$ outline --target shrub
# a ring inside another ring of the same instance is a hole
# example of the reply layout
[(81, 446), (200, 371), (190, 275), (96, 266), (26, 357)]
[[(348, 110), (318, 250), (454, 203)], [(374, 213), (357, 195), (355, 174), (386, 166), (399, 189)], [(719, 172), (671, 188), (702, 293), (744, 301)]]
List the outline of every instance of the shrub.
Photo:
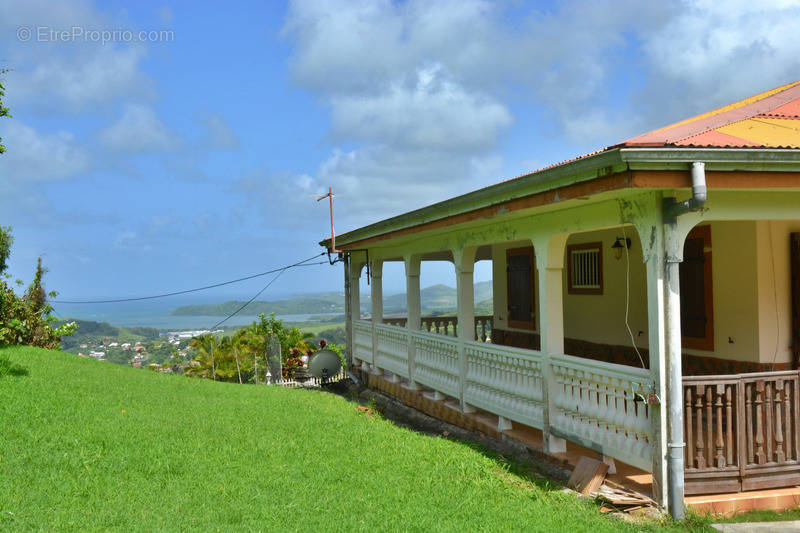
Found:
[[(17, 295), (7, 281), (10, 277), (4, 271), (0, 271), (0, 344), (27, 345), (58, 350), (61, 336), (70, 335), (77, 330), (77, 325), (73, 322), (56, 325), (56, 319), (51, 315), (53, 308), (47, 302), (47, 296), (43, 284), (43, 276), (47, 272), (39, 258), (33, 280), (22, 297)], [(10, 254), (10, 246), (13, 241), (10, 228), (0, 227), (0, 265), (5, 269), (7, 259)], [(49, 296), (55, 296), (56, 292), (51, 292)]]

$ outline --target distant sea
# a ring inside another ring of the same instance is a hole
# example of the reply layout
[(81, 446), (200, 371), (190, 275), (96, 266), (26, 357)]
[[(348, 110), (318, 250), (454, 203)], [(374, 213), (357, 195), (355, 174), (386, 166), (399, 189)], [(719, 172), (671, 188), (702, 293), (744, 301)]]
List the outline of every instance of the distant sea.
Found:
[[(243, 300), (242, 296), (233, 296), (220, 299), (216, 298), (176, 297), (167, 299), (103, 304), (65, 304), (53, 303), (56, 318), (73, 318), (108, 323), (114, 326), (139, 326), (170, 330), (207, 329), (219, 322), (225, 316), (188, 316), (170, 315), (174, 309), (183, 305), (219, 303), (232, 300)], [(241, 313), (229, 319), (219, 327), (248, 325), (259, 318), (245, 308)], [(312, 316), (334, 316), (342, 313), (315, 313), (307, 314), (282, 315), (276, 317), (286, 322), (305, 322)]]

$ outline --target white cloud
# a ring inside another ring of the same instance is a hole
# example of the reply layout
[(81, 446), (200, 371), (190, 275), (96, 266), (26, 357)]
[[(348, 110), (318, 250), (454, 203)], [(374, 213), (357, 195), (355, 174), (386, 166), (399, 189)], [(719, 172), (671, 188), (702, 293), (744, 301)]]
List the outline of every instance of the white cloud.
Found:
[(111, 149), (122, 152), (136, 153), (155, 152), (169, 152), (178, 148), (181, 143), (180, 138), (165, 126), (150, 107), (138, 104), (126, 104), (119, 120), (99, 133), (99, 139), (102, 144)]
[(645, 91), (637, 101), (644, 107), (657, 107), (652, 104), (657, 101), (661, 109), (653, 113), (664, 121), (678, 120), (796, 80), (800, 77), (800, 32), (797, 27), (800, 16), (800, 1), (762, 2), (738, 1), (724, 2), (701, 0), (689, 4), (658, 31), (643, 36), (643, 51), (652, 72)]
[(72, 177), (88, 170), (91, 165), (91, 158), (80, 142), (70, 132), (60, 131), (52, 134), (42, 133), (31, 127), (14, 120), (4, 120), (0, 125), (0, 134), (8, 151), (0, 157), (0, 174), (5, 179), (21, 182), (39, 182), (57, 180)]
[(384, 92), (374, 95), (335, 95), (332, 100), (332, 129), (335, 138), (372, 142), (390, 145), (395, 149), (447, 149), (483, 151), (493, 146), (499, 136), (512, 122), (512, 117), (505, 107), (487, 96), (470, 92), (463, 87), (445, 77), (440, 65), (418, 69), (414, 84), (406, 84), (396, 81)]
[[(502, 36), (494, 22), (499, 11), (491, 3), (475, 0), (454, 2), (421, 2), (395, 3), (387, 1), (294, 2), (290, 5), (283, 33), (294, 45), (289, 67), (295, 82), (319, 95), (331, 109), (333, 139), (390, 145), (397, 149), (417, 149), (421, 147), (465, 151), (486, 151), (495, 147), (499, 137), (513, 122), (506, 106), (485, 89), (487, 84), (475, 81), (474, 71), (490, 64), (491, 50), (496, 50), (493, 40)], [(464, 28), (469, 28), (469, 39), (464, 39)]]
[[(65, 41), (51, 36), (50, 30), (65, 30), (72, 32), (73, 27), (88, 30), (119, 28), (125, 17), (123, 12), (112, 18), (94, 8), (91, 2), (79, 0), (50, 1), (30, 0), (23, 2), (0, 0), (0, 45), (4, 50), (3, 65), (11, 69), (7, 76), (10, 96), (14, 102), (27, 103), (42, 111), (74, 114), (99, 106), (108, 105), (122, 98), (150, 99), (153, 95), (153, 82), (140, 68), (147, 49), (142, 45), (87, 42), (79, 39)], [(30, 29), (32, 37), (25, 42), (17, 38), (17, 30), (23, 27)]]
[(295, 231), (303, 229), (315, 230), (319, 236), (329, 233), (326, 224), (328, 207), (314, 201), (316, 196), (324, 194), (331, 185), (335, 195), (336, 231), (340, 232), (427, 205), (499, 181), (503, 162), (501, 157), (494, 155), (453, 158), (445, 152), (431, 151), (426, 153), (397, 151), (384, 148), (367, 148), (350, 151), (335, 150), (312, 175), (287, 172), (272, 172), (262, 169), (243, 176), (235, 185), (235, 190), (245, 198), (248, 206), (257, 207), (269, 227), (288, 227)]
[[(497, 150), (514, 117), (492, 88), (497, 85), (479, 70), (497, 71), (491, 65), (499, 43), (507, 42), (496, 19), (501, 12), (492, 3), (480, 1), (427, 2), (413, 1), (405, 3), (378, 1), (310, 3), (291, 2), (283, 33), (294, 45), (289, 67), (295, 82), (316, 94), (331, 111), (330, 141), (350, 145), (347, 149), (335, 148), (311, 176), (289, 173), (264, 175), (261, 185), (276, 195), (285, 184), (317, 192), (332, 184), (342, 206), (337, 217), (345, 227), (403, 212), (500, 180)], [(264, 213), (269, 216), (274, 213), (265, 207)]]
[(51, 53), (34, 61), (27, 59), (21, 65), (36, 65), (31, 68), (24, 66), (16, 67), (8, 74), (9, 84), (14, 90), (14, 98), (22, 102), (29, 102), (39, 109), (74, 114), (98, 104), (106, 104), (122, 97), (139, 97), (153, 93), (151, 80), (140, 72), (140, 63), (144, 55), (144, 49), (140, 47), (117, 48), (109, 45), (104, 47), (98, 45), (96, 49), (84, 50), (80, 52), (66, 53), (64, 48), (50, 48)]

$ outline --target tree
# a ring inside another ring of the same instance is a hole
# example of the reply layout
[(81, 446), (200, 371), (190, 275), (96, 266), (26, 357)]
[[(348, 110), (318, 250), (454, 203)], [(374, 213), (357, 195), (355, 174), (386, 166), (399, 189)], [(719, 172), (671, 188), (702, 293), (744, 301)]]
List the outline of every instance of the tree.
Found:
[[(74, 333), (77, 329), (77, 324), (70, 322), (57, 325), (57, 320), (51, 315), (53, 308), (47, 302), (47, 296), (43, 284), (43, 277), (46, 272), (39, 257), (34, 278), (22, 297), (18, 296), (6, 281), (8, 275), (0, 276), (0, 344), (27, 345), (53, 349), (58, 349), (62, 336)], [(5, 233), (3, 242), (11, 242), (10, 228), (1, 228), (0, 233)], [(56, 292), (51, 292), (49, 296), (55, 296)], [(3, 261), (9, 256), (7, 252)]]
[(4, 273), (7, 268), (7, 264), (10, 253), (11, 247), (13, 244), (14, 239), (11, 233), (12, 229), (11, 227), (6, 227), (0, 226), (0, 276)]
[[(273, 314), (268, 315), (260, 314), (259, 320), (246, 327), (239, 330), (231, 337), (225, 337), (218, 341), (213, 335), (208, 334), (195, 337), (188, 345), (195, 351), (194, 362), (186, 371), (186, 375), (200, 377), (210, 377), (222, 381), (246, 383), (259, 381), (256, 371), (261, 367), (265, 375), (268, 366), (267, 357), (268, 344), (273, 337), (280, 342), (284, 368), (298, 365), (299, 355), (312, 352), (315, 347), (309, 343), (312, 334), (302, 332), (298, 327), (286, 328), (280, 320), (276, 319)], [(259, 365), (258, 360), (263, 361), (263, 365)]]
[[(0, 78), (0, 117), (12, 117), (9, 113), (9, 109), (3, 105), (3, 98), (5, 95), (5, 89), (2, 78)], [(2, 138), (0, 138), (0, 155), (6, 151), (5, 147), (2, 143)], [(4, 74), (9, 70), (6, 69), (0, 69), (0, 77)], [(0, 267), (3, 265), (2, 261), (0, 261)], [(0, 274), (4, 269), (0, 268)]]
[[(206, 334), (193, 338), (190, 342), (188, 346), (194, 350), (196, 355), (194, 360), (201, 364), (198, 366), (190, 366), (185, 373), (191, 376), (210, 377), (216, 381), (216, 372), (214, 356), (214, 352), (218, 344), (217, 340), (212, 334)], [(210, 368), (210, 376), (208, 371)]]

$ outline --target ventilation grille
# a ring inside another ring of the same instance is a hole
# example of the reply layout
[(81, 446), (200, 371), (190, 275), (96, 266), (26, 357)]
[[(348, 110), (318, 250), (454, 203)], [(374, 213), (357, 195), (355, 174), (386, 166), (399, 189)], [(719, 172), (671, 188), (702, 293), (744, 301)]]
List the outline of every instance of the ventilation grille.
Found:
[(601, 261), (599, 249), (595, 248), (591, 249), (571, 250), (571, 285), (573, 289), (602, 289)]

